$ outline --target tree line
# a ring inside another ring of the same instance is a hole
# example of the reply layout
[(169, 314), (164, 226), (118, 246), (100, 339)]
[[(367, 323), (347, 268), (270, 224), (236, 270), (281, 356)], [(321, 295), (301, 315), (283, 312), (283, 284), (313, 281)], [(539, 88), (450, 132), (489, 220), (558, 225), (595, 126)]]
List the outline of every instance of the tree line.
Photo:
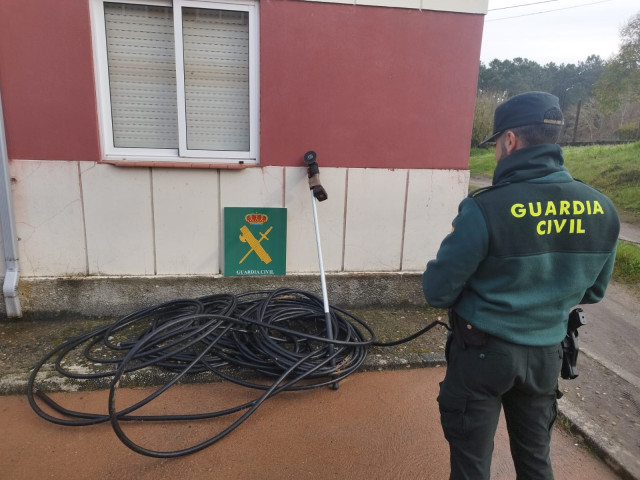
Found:
[(524, 58), (516, 58), (512, 60), (493, 60), (487, 65), (480, 63), (477, 95), (472, 137), (472, 147), (491, 134), (494, 109), (498, 104), (516, 94), (534, 90), (550, 92), (559, 98), (561, 108), (565, 116), (565, 124), (559, 143), (627, 141), (640, 140), (640, 11), (635, 16), (631, 17), (620, 31), (620, 51), (607, 61), (594, 54), (576, 64), (560, 64), (550, 63), (543, 65)]

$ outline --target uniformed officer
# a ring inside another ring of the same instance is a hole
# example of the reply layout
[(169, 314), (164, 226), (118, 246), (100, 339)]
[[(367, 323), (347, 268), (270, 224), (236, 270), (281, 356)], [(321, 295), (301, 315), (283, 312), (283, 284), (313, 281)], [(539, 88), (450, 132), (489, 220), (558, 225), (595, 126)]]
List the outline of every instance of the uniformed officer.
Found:
[(442, 428), (450, 446), (451, 479), (489, 479), (494, 436), (502, 406), (506, 419), (512, 455), (518, 479), (553, 479), (549, 455), (551, 431), (557, 413), (558, 380), (562, 359), (561, 341), (565, 337), (569, 311), (578, 304), (595, 303), (602, 299), (612, 273), (619, 230), (619, 220), (612, 202), (600, 192), (573, 178), (565, 168), (561, 149), (556, 143), (564, 122), (557, 98), (549, 93), (529, 92), (515, 96), (498, 106), (495, 112), (493, 134), (482, 143), (494, 141), (497, 164), (491, 187), (475, 191), (461, 202), (451, 233), (445, 237), (434, 260), (429, 261), (423, 276), (423, 290), (427, 302), (434, 307), (449, 308), (453, 329), (447, 345), (447, 369), (438, 397)]

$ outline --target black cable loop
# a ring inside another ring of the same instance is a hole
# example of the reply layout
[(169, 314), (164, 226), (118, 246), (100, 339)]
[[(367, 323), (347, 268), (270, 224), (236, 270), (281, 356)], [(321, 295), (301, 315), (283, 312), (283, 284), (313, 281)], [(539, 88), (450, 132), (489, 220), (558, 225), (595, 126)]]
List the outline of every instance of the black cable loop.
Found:
[(373, 342), (372, 345), (385, 347), (394, 346), (410, 341), (422, 335), (437, 325), (444, 326), (449, 332), (452, 328), (446, 323), (438, 320), (431, 323), (419, 331), (409, 336), (402, 339), (396, 341), (386, 342)]
[[(392, 346), (412, 340), (439, 324), (449, 328), (444, 322), (435, 321), (409, 337), (391, 342), (378, 342), (372, 329), (362, 320), (342, 309), (332, 306), (326, 320), (323, 299), (311, 293), (291, 288), (283, 288), (275, 290), (260, 290), (236, 294), (213, 294), (194, 299), (181, 299), (152, 306), (130, 314), (113, 323), (73, 338), (55, 348), (37, 363), (31, 373), (27, 387), (27, 396), (32, 409), (41, 417), (53, 423), (71, 426), (91, 425), (109, 421), (119, 439), (133, 450), (144, 455), (165, 458), (190, 454), (216, 442), (238, 426), (268, 398), (283, 391), (297, 391), (333, 385), (355, 372), (364, 363), (369, 346)], [(135, 412), (157, 399), (189, 374), (210, 374), (238, 385), (263, 391), (255, 399), (242, 404), (214, 411), (190, 414), (142, 415)], [(194, 421), (225, 416), (243, 411), (242, 416), (203, 442), (175, 451), (159, 452), (136, 444), (123, 431), (122, 422)], [(47, 395), (38, 385), (38, 376), (46, 365), (53, 365), (60, 378), (80, 382), (110, 378), (108, 414), (76, 411), (66, 408)], [(120, 409), (116, 409), (116, 392), (125, 378), (137, 371), (148, 368), (160, 369), (170, 375), (169, 380), (144, 398)], [(79, 357), (95, 366), (91, 372), (75, 372), (62, 364)], [(333, 339), (327, 339), (327, 320), (331, 325)]]

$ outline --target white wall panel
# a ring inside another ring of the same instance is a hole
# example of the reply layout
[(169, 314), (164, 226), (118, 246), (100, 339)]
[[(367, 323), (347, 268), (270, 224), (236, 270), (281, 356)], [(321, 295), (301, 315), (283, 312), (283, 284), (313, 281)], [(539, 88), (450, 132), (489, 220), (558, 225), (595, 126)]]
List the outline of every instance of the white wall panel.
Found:
[(467, 196), (469, 171), (445, 170), (411, 170), (409, 176), (409, 180), (402, 266), (403, 271), (424, 271), (427, 261), (434, 258), (442, 240), (451, 230), (451, 223), (457, 212), (458, 203)]
[(424, 10), (437, 10), (457, 12), (467, 13), (486, 14), (488, 10), (488, 0), (422, 0), (421, 8)]
[(350, 169), (348, 176), (347, 207), (345, 240), (344, 271), (398, 271), (400, 267), (407, 170), (371, 169)]
[(219, 228), (220, 216), (218, 183), (219, 171), (213, 170), (152, 169), (154, 210), (156, 261), (157, 274), (179, 275), (184, 274), (220, 274), (220, 235)]
[(355, 5), (355, 0), (299, 0), (301, 1), (314, 2), (327, 3), (346, 4), (351, 5)]
[(24, 276), (46, 276), (86, 274), (87, 268), (83, 226), (82, 207), (79, 183), (78, 163), (63, 161), (34, 161), (22, 160), (11, 162), (11, 174), (16, 180), (13, 185), (14, 205), (17, 232), (19, 239), (20, 274)]
[(421, 0), (395, 0), (391, 1), (387, 0), (356, 0), (356, 5), (369, 6), (388, 7), (390, 6), (400, 8), (421, 9)]
[(150, 170), (146, 168), (124, 168), (87, 162), (81, 164), (81, 176), (85, 209), (86, 231), (89, 271), (90, 275), (151, 275), (155, 274), (152, 215)]
[[(292, 273), (307, 272), (319, 272), (319, 265), (318, 260), (311, 198), (306, 167), (287, 167), (286, 172), (286, 181), (285, 204), (288, 216), (287, 241), (287, 270)], [(324, 271), (340, 271), (342, 267), (344, 213), (346, 169), (334, 168), (321, 168), (320, 180), (328, 195), (327, 200), (316, 203), (323, 258)]]
[(220, 170), (220, 207), (251, 207), (255, 206), (279, 208), (283, 206), (283, 190), (284, 186), (283, 167), (266, 167), (262, 168), (249, 168), (240, 171), (234, 170)]
[(371, 6), (428, 10), (446, 11), (468, 13), (486, 14), (488, 9), (488, 0), (300, 0), (303, 1), (329, 3), (345, 4), (365, 6)]

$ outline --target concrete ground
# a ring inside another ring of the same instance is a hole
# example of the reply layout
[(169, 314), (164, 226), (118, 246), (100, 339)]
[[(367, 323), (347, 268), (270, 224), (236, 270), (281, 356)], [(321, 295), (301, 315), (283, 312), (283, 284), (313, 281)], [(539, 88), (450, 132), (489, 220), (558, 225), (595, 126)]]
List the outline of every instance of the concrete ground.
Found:
[[(157, 459), (135, 453), (120, 442), (109, 424), (86, 427), (63, 427), (44, 421), (32, 411), (24, 395), (0, 395), (0, 478), (9, 480), (56, 479), (112, 479), (135, 478), (139, 480), (173, 478), (206, 479), (317, 479), (321, 478), (360, 479), (448, 479), (448, 448), (440, 427), (436, 397), (445, 369), (440, 366), (389, 371), (372, 371), (353, 374), (340, 383), (338, 390), (325, 387), (309, 391), (283, 393), (267, 401), (237, 429), (212, 446), (189, 456), (172, 459)], [(621, 478), (564, 430), (556, 426), (553, 437), (552, 456), (556, 479), (604, 480)], [(185, 447), (181, 440), (208, 437), (223, 427), (217, 422), (191, 423), (181, 426), (163, 424), (125, 425), (125, 431), (148, 448), (167, 450)], [(171, 404), (203, 411), (217, 408), (225, 402), (238, 402), (247, 397), (247, 392), (222, 383), (178, 386), (167, 400)], [(505, 425), (501, 423), (497, 433), (491, 479), (515, 479), (510, 457)], [(106, 407), (105, 391), (56, 394), (56, 399), (87, 411), (104, 412)], [(122, 389), (117, 396), (124, 402), (140, 391)]]

